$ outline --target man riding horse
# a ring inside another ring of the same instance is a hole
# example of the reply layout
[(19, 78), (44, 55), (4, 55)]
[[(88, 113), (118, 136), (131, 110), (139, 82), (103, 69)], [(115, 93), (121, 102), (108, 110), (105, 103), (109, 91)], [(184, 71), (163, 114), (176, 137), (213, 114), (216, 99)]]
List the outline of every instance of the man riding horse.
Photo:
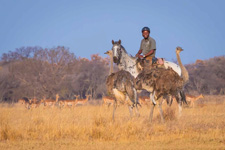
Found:
[[(156, 44), (155, 40), (151, 37), (149, 36), (150, 34), (150, 29), (148, 27), (144, 27), (143, 29), (142, 27), (142, 35), (144, 38), (143, 40), (142, 38), (140, 49), (136, 55), (136, 57), (141, 58), (139, 59), (144, 59), (144, 67), (145, 69), (149, 69), (152, 68), (152, 65), (154, 61), (156, 61), (155, 55), (156, 51)], [(143, 55), (140, 54), (142, 53)]]

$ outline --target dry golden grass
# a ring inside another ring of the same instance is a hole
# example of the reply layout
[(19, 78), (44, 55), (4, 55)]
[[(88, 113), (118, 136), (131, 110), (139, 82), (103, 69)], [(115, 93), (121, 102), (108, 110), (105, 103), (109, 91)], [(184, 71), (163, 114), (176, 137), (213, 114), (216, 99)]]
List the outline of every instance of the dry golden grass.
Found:
[(57, 108), (46, 108), (40, 107), (32, 110), (28, 110), (20, 106), (12, 106), (2, 105), (0, 108), (0, 149), (125, 149), (209, 149), (225, 149), (225, 110), (224, 97), (214, 96), (206, 96), (203, 100), (197, 103), (195, 108), (183, 108), (182, 117), (177, 119), (177, 105), (175, 104), (170, 108), (164, 105), (164, 110), (166, 122), (165, 124), (160, 123), (158, 108), (155, 109), (153, 123), (150, 123), (148, 119), (150, 110), (144, 106), (140, 109), (141, 118), (134, 117), (130, 119), (127, 106), (121, 106), (117, 108), (115, 122), (112, 121), (112, 107), (108, 108), (107, 106), (96, 106), (90, 105), (72, 108), (65, 108), (61, 109)]

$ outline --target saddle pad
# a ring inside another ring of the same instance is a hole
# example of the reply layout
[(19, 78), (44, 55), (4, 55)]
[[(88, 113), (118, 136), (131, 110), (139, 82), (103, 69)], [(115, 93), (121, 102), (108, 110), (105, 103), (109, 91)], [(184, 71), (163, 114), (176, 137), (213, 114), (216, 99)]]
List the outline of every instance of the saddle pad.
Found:
[(164, 59), (162, 58), (157, 58), (157, 64), (163, 65), (164, 63)]

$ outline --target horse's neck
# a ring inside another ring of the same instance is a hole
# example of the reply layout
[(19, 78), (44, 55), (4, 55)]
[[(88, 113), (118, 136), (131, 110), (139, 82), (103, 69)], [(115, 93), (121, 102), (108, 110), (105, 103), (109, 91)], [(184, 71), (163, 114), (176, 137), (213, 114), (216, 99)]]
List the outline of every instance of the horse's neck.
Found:
[(127, 54), (128, 53), (122, 52), (121, 60), (119, 65), (118, 66), (119, 69), (121, 70), (125, 70), (129, 72), (135, 77), (137, 76), (139, 72), (138, 71), (136, 63), (136, 60)]

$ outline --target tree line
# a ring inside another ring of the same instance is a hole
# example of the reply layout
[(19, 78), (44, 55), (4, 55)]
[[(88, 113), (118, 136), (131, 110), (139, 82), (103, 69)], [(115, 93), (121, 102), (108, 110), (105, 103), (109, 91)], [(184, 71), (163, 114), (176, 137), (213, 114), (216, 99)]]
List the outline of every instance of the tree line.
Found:
[(204, 94), (215, 95), (224, 95), (225, 93), (225, 56), (221, 56), (217, 57), (211, 58), (207, 60), (196, 60), (196, 62), (195, 63), (186, 65), (187, 71), (188, 69), (189, 75), (190, 77), (189, 82), (185, 88), (187, 93), (196, 93), (200, 94), (200, 93)]
[[(106, 87), (105, 82), (106, 78), (109, 73), (109, 57), (102, 57), (97, 54), (92, 54), (90, 59), (78, 57), (67, 48), (60, 46), (52, 48), (43, 48), (35, 46), (37, 47), (23, 47), (19, 48), (14, 51), (10, 51), (2, 54), (0, 64), (0, 102), (16, 102), (19, 98), (26, 97), (32, 98), (33, 97), (40, 99), (44, 96), (47, 98), (55, 98), (56, 93), (60, 95), (60, 99), (73, 99), (75, 94), (85, 98), (85, 94), (91, 94), (93, 99), (97, 99), (101, 98), (102, 94), (106, 94)], [(225, 94), (225, 56), (217, 57), (202, 61), (197, 59), (196, 63), (186, 65), (190, 77), (190, 81), (185, 88), (186, 93), (218, 94)]]
[(4, 53), (1, 58), (0, 77), (0, 101), (16, 101), (22, 97), (30, 97), (28, 98), (36, 97), (40, 99), (44, 96), (47, 98), (54, 98), (57, 93), (60, 95), (60, 99), (73, 99), (74, 94), (78, 94), (85, 98), (85, 94), (91, 94), (94, 99), (99, 98), (102, 94), (106, 92), (105, 83), (105, 79), (109, 72), (109, 58), (103, 58), (97, 54), (91, 55), (91, 59), (81, 58), (77, 58), (73, 53), (69, 52), (69, 49), (61, 46), (57, 47), (48, 49), (46, 48), (44, 49), (40, 47), (24, 47), (17, 49), (13, 52)]

